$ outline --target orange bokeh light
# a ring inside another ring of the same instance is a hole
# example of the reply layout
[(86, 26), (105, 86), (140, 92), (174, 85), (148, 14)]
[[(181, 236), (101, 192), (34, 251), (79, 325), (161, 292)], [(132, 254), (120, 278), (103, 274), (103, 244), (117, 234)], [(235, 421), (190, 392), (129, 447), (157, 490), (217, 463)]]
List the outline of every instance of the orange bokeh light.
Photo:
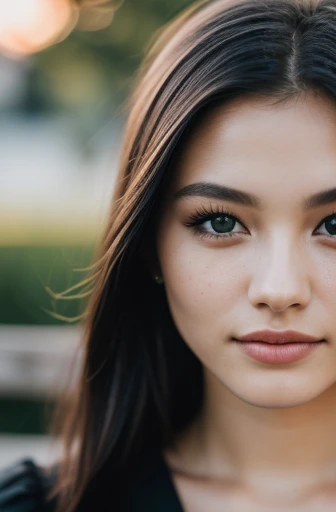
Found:
[(12, 56), (26, 55), (34, 53), (67, 36), (70, 31), (74, 28), (78, 18), (78, 10), (70, 0), (0, 0), (0, 52), (8, 54)]

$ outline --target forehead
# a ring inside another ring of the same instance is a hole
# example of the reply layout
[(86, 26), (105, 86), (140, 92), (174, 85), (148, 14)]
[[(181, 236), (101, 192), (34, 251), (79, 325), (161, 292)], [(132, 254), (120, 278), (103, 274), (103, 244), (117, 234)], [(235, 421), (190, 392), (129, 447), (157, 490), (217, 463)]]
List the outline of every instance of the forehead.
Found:
[(214, 108), (202, 118), (190, 135), (177, 164), (172, 187), (174, 191), (189, 184), (201, 181), (213, 182), (268, 196), (273, 192), (288, 194), (289, 189), (294, 194), (306, 195), (336, 185), (336, 107), (327, 99), (309, 94), (291, 101), (274, 104), (274, 100), (267, 98), (245, 97)]

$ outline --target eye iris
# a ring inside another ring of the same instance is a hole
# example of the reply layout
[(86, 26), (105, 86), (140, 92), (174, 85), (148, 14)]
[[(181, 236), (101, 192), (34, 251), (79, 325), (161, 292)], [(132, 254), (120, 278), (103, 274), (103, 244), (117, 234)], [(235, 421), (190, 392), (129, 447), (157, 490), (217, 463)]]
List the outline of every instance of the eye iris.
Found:
[(335, 235), (336, 233), (336, 218), (334, 217), (326, 221), (325, 222), (326, 227), (329, 233), (330, 234)]
[[(231, 231), (234, 227), (236, 221), (230, 217), (224, 215), (215, 218), (211, 220), (211, 225), (215, 232), (223, 233)], [(336, 225), (335, 228), (336, 230)]]

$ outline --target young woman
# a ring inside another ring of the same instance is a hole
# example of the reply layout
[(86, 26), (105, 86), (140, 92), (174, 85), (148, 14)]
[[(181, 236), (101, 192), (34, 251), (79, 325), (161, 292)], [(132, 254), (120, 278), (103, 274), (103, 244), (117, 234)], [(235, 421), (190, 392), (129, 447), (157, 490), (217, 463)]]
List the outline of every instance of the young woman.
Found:
[(118, 178), (105, 235), (98, 251), (91, 279), (94, 284), (86, 316), (85, 354), (80, 383), (61, 424), (65, 455), (50, 473), (28, 459), (12, 467), (1, 477), (0, 510), (76, 512), (90, 510), (118, 512), (295, 512), (330, 512), (336, 509), (336, 0), (214, 0), (195, 5), (166, 28), (147, 57), (133, 95)]

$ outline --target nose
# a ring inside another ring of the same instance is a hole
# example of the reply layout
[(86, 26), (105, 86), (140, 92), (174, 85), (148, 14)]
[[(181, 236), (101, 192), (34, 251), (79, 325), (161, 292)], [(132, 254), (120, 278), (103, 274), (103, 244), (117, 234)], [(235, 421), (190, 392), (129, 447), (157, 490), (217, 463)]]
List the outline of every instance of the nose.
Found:
[(256, 266), (252, 271), (253, 273), (248, 292), (249, 299), (253, 306), (267, 305), (274, 312), (282, 312), (291, 306), (302, 307), (307, 306), (310, 300), (311, 294), (311, 288), (309, 278), (309, 270), (302, 249), (297, 247), (298, 244), (291, 240), (282, 233), (277, 236), (273, 236), (273, 240), (269, 244), (267, 248), (259, 249), (260, 253), (256, 259), (258, 262)]

